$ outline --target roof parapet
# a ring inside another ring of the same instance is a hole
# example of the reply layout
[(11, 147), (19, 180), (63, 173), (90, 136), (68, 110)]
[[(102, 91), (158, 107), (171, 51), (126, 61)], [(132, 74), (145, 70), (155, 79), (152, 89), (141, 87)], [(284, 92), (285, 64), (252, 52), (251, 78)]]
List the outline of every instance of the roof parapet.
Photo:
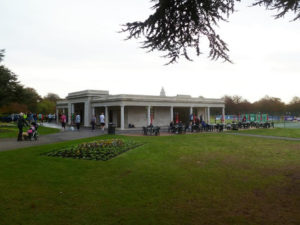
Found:
[(107, 96), (109, 95), (109, 91), (99, 90), (85, 90), (83, 91), (73, 92), (68, 94), (67, 99), (77, 98), (92, 97), (100, 97)]

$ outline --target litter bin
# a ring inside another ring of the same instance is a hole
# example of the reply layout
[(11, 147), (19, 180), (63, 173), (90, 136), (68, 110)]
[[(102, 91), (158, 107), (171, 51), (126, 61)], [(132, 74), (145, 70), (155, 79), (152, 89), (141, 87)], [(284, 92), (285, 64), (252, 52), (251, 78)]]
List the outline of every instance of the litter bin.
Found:
[(116, 126), (112, 123), (109, 123), (108, 126), (108, 134), (115, 134), (115, 130)]

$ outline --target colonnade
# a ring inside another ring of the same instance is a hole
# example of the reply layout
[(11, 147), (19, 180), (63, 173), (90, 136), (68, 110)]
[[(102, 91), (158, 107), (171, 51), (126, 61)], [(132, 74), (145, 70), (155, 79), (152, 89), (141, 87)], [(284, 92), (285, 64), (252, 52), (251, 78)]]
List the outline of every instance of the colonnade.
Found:
[[(95, 110), (96, 106), (92, 106), (90, 102), (84, 102), (84, 118), (82, 118), (85, 127), (90, 125), (91, 117), (93, 115), (95, 115)], [(125, 105), (119, 105), (120, 109), (120, 129), (124, 131), (125, 125)], [(74, 109), (75, 109), (74, 105), (76, 105), (73, 103), (68, 103), (68, 124), (71, 125), (72, 120), (71, 116), (75, 113)], [(210, 108), (212, 107), (205, 107), (204, 110), (204, 120), (206, 123), (210, 123)], [(111, 106), (98, 106), (100, 107), (104, 107), (105, 121), (105, 126), (108, 127), (109, 117), (108, 113)], [(146, 105), (147, 113), (147, 125), (150, 125), (151, 121), (151, 107), (153, 106), (148, 105), (147, 107)], [(169, 106), (170, 108), (170, 120), (171, 122), (174, 118), (174, 106)], [(223, 122), (225, 123), (225, 107), (222, 107), (222, 116), (224, 120)], [(194, 108), (200, 108), (191, 106), (189, 108), (189, 113), (192, 114)], [(58, 116), (58, 112), (59, 108), (56, 109), (56, 113)], [(63, 111), (63, 113), (65, 113), (65, 109), (61, 108)], [(57, 116), (57, 122), (59, 122), (58, 119), (59, 119)], [(183, 107), (181, 108), (185, 108), (187, 107)]]

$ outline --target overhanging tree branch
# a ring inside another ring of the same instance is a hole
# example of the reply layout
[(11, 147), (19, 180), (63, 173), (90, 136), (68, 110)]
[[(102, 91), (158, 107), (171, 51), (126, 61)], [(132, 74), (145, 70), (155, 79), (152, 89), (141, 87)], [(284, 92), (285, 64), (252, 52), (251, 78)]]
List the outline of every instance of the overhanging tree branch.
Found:
[[(151, 51), (157, 50), (165, 53), (164, 57), (170, 58), (168, 64), (176, 62), (182, 56), (188, 60), (191, 60), (187, 50), (194, 49), (198, 57), (201, 53), (200, 42), (204, 37), (208, 40), (210, 49), (208, 57), (213, 60), (221, 59), (227, 62), (231, 62), (228, 54), (229, 50), (227, 45), (215, 31), (215, 27), (218, 26), (218, 22), (223, 21), (227, 21), (227, 19), (234, 11), (235, 2), (240, 2), (240, 0), (151, 0), (154, 4), (152, 8), (155, 12), (144, 21), (137, 21), (124, 24), (121, 32), (129, 33), (127, 40), (133, 38), (138, 39), (144, 37), (144, 41), (142, 41), (142, 47)], [(287, 12), (291, 11), (296, 14), (295, 20), (300, 18), (299, 0), (257, 0), (253, 5), (265, 6), (267, 9), (276, 10), (280, 12), (274, 17), (278, 18), (283, 17)]]
[(4, 49), (0, 49), (0, 63), (3, 59), (5, 50)]
[(226, 21), (227, 17), (234, 11), (234, 4), (235, 0), (218, 0), (214, 1), (206, 0), (153, 0), (157, 3), (152, 8), (156, 11), (151, 15), (144, 22), (137, 22), (126, 23), (121, 31), (130, 33), (126, 39), (139, 38), (143, 35), (145, 39), (142, 43), (142, 47), (151, 51), (157, 50), (167, 53), (163, 56), (170, 59), (169, 64), (177, 61), (180, 56), (184, 56), (187, 60), (191, 60), (188, 53), (188, 49), (195, 49), (197, 57), (202, 53), (200, 47), (200, 39), (206, 37), (209, 43), (210, 51), (209, 56), (212, 60), (216, 60), (220, 58), (231, 63), (228, 53), (229, 50), (226, 44), (214, 30), (214, 26), (217, 26), (219, 21)]

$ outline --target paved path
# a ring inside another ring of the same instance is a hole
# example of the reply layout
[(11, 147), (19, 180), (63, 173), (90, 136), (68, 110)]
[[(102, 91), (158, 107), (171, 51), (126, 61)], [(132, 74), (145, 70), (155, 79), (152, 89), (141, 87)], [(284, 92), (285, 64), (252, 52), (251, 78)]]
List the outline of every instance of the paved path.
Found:
[(45, 135), (40, 136), (38, 141), (26, 141), (18, 142), (16, 139), (18, 138), (12, 138), (0, 139), (0, 151), (2, 151), (33, 146), (48, 144), (65, 141), (78, 139), (83, 138), (92, 137), (102, 135), (107, 133), (105, 130), (105, 133), (99, 129), (95, 130), (96, 131), (91, 131), (91, 129), (83, 128), (78, 131), (77, 130), (73, 131), (68, 130), (57, 133)]
[(256, 137), (260, 138), (273, 139), (281, 140), (296, 141), (300, 141), (300, 138), (296, 138), (284, 137), (275, 136), (259, 135), (254, 134), (238, 133), (234, 133), (226, 132), (226, 134), (232, 135), (243, 136)]

